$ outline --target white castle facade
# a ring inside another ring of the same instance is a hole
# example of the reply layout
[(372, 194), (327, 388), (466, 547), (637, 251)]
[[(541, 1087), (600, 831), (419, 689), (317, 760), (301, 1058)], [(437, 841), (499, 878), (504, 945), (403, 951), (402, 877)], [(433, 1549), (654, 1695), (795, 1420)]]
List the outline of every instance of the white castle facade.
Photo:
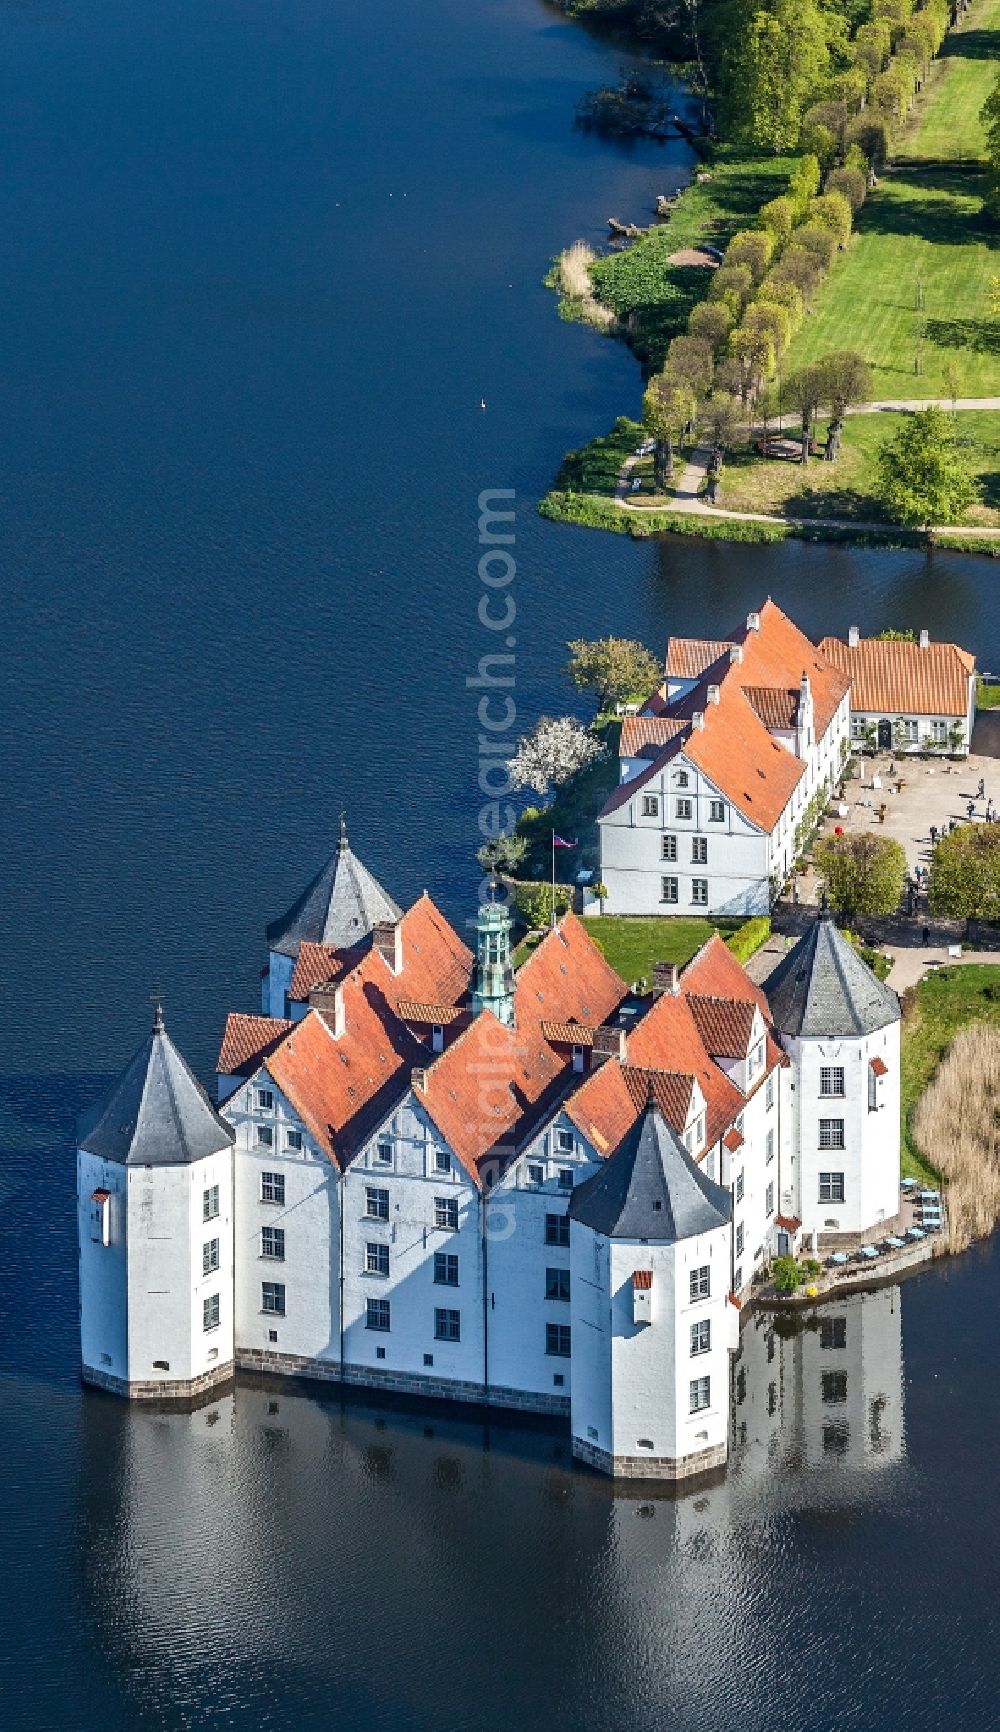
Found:
[(507, 914), (496, 902), (480, 909), (473, 955), (426, 894), (402, 913), (342, 840), (334, 856), (286, 918), (269, 929), (262, 1015), (230, 1015), (218, 1058), (218, 1102), (213, 1106), (172, 1045), (161, 1019), (79, 1133), (78, 1208), (83, 1378), (131, 1398), (189, 1398), (245, 1369), (565, 1416), (577, 1456), (607, 1473), (676, 1479), (726, 1460), (732, 1354), (738, 1351), (754, 1276), (774, 1255), (890, 1220), (899, 1208), (899, 1003), (823, 915), (780, 963), (764, 994), (715, 936), (683, 970), (658, 966), (653, 993), (638, 998), (608, 965), (579, 920), (568, 914), (515, 973)]

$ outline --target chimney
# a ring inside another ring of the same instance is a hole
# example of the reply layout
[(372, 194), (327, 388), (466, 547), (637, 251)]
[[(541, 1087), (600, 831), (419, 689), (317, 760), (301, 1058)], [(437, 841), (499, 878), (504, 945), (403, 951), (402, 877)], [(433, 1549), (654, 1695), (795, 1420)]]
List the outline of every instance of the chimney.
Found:
[(929, 633), (926, 629), (922, 629), (919, 635), (919, 646), (921, 650), (925, 650), (929, 648)]
[(691, 720), (693, 729), (703, 729), (705, 720), (703, 711), (695, 711), (692, 716)]
[(742, 645), (734, 644), (730, 646), (730, 659), (731, 665), (737, 665), (742, 663), (743, 659), (743, 649)]
[(309, 992), (309, 1006), (322, 1014), (334, 1037), (338, 1040), (343, 1035), (345, 1027), (345, 1012), (342, 983), (330, 981), (316, 985)]
[(676, 963), (660, 961), (654, 963), (652, 974), (654, 996), (660, 996), (665, 994), (678, 995), (680, 988), (680, 972)]
[(707, 688), (707, 701), (711, 704), (718, 704), (720, 701), (720, 687), (716, 684), (710, 684)]
[(853, 649), (858, 647), (860, 638), (859, 628), (853, 624), (849, 629), (848, 638), (848, 646)]
[(756, 632), (760, 632), (760, 614), (757, 612), (751, 612), (747, 614), (746, 623), (746, 628), (748, 632), (752, 631)]
[(626, 1056), (626, 1032), (623, 1027), (604, 1025), (595, 1029), (593, 1039), (592, 1062), (595, 1067), (611, 1057), (624, 1063)]
[(424, 1067), (414, 1067), (411, 1071), (411, 1085), (412, 1089), (425, 1093), (428, 1077), (428, 1070)]
[(396, 976), (401, 972), (403, 964), (401, 923), (385, 920), (376, 922), (373, 927), (373, 945)]

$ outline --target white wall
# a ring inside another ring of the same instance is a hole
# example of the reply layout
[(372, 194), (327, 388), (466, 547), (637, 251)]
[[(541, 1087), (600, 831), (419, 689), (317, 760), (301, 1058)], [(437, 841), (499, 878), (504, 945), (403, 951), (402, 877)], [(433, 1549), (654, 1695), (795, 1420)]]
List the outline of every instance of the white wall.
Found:
[[(77, 1196), (79, 1263), (81, 1353), (83, 1366), (104, 1375), (126, 1380), (128, 1375), (127, 1310), (127, 1221), (125, 1168), (79, 1150), (77, 1157)], [(110, 1191), (108, 1246), (93, 1237), (91, 1196), (98, 1188)]]
[[(228, 1149), (187, 1166), (137, 1167), (126, 1168), (127, 1212), (128, 1378), (130, 1382), (189, 1382), (232, 1363), (233, 1319), (232, 1208), (232, 1153)], [(220, 1295), (220, 1325), (207, 1332), (203, 1326), (203, 1299), (214, 1292)], [(204, 1276), (202, 1269), (202, 1247), (206, 1239), (219, 1239), (220, 1268)], [(219, 1186), (220, 1216), (210, 1221), (203, 1221), (203, 1191)]]
[[(436, 1129), (411, 1090), (349, 1167), (343, 1185), (343, 1320), (344, 1364), (367, 1372), (483, 1385), (484, 1363), (482, 1207), (480, 1193)], [(435, 1337), (435, 1310), (457, 1310), (460, 1314), (460, 1340), (456, 1342)], [(435, 1252), (459, 1257), (458, 1287), (434, 1282)], [(367, 1299), (389, 1301), (391, 1327), (387, 1332), (367, 1327)], [(389, 1192), (388, 1220), (374, 1219), (366, 1214), (368, 1186)], [(367, 1244), (386, 1245), (389, 1257), (389, 1276), (367, 1273)], [(435, 1198), (458, 1202), (458, 1230), (436, 1226)], [(377, 1157), (380, 1140), (391, 1144), (391, 1161), (385, 1164)], [(437, 1153), (451, 1155), (448, 1173), (436, 1170)]]
[(286, 1018), (289, 1014), (286, 998), (294, 970), (295, 964), (293, 959), (272, 949), (269, 953), (269, 966), (261, 981), (263, 1014), (278, 1018)]
[[(235, 1241), (236, 1352), (287, 1355), (340, 1363), (340, 1174), (325, 1150), (321, 1149), (264, 1068), (225, 1106), (224, 1115), (236, 1128), (235, 1185), (237, 1230)], [(284, 1262), (263, 1255), (261, 1231), (265, 1226), (284, 1230)], [(266, 1282), (285, 1286), (285, 1315), (263, 1312), (262, 1285)], [(262, 1173), (279, 1173), (284, 1179), (284, 1205), (262, 1200)], [(273, 1108), (260, 1107), (257, 1096), (262, 1088), (273, 1093)], [(258, 1142), (258, 1127), (270, 1131), (273, 1141), (269, 1147)], [(302, 1149), (289, 1147), (289, 1134), (301, 1137)]]
[[(900, 1025), (898, 1021), (864, 1039), (786, 1039), (785, 1044), (793, 1060), (795, 1079), (794, 1211), (806, 1231), (851, 1233), (863, 1231), (897, 1215), (899, 1194), (899, 1111)], [(819, 1173), (843, 1171), (845, 1200), (842, 1205), (819, 1201)], [(820, 1118), (844, 1119), (844, 1149), (820, 1149)], [(844, 1067), (844, 1097), (821, 1095), (821, 1070), (823, 1066)], [(887, 1074), (878, 1086), (875, 1111), (869, 1106), (869, 1064), (877, 1056), (887, 1065)]]

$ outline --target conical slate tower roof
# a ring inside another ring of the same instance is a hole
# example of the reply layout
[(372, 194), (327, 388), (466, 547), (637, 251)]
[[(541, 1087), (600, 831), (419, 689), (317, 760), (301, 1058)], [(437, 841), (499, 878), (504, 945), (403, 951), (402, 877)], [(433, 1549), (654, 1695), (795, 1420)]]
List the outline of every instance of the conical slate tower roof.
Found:
[(342, 821), (338, 849), (284, 916), (267, 927), (268, 948), (294, 957), (303, 941), (312, 941), (334, 949), (348, 948), (362, 941), (379, 921), (399, 921), (402, 911), (353, 853), (348, 842), (346, 827)]
[(599, 1233), (618, 1239), (642, 1239), (667, 1245), (726, 1225), (731, 1219), (731, 1194), (701, 1171), (651, 1098), (644, 1112), (598, 1173), (573, 1191), (569, 1211), (571, 1218)]
[(894, 991), (878, 979), (839, 930), (826, 909), (766, 980), (765, 989), (776, 1029), (788, 1035), (819, 1038), (839, 1037), (858, 1038), (899, 1020), (901, 1007)]
[(86, 1152), (123, 1165), (185, 1165), (231, 1146), (236, 1133), (222, 1120), (165, 1032), (159, 1009), (151, 1034), (132, 1058), (107, 1098), (82, 1119), (78, 1145)]

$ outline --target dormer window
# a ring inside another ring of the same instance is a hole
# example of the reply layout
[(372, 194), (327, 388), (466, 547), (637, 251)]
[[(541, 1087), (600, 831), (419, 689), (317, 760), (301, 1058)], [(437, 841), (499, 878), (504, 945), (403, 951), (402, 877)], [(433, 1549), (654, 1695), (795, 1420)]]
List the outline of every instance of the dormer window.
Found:
[(271, 1089), (262, 1087), (257, 1089), (256, 1094), (256, 1103), (258, 1108), (264, 1110), (272, 1110), (274, 1106), (274, 1095)]
[(678, 770), (675, 780), (678, 787), (685, 788), (689, 787), (689, 773), (685, 770)]

